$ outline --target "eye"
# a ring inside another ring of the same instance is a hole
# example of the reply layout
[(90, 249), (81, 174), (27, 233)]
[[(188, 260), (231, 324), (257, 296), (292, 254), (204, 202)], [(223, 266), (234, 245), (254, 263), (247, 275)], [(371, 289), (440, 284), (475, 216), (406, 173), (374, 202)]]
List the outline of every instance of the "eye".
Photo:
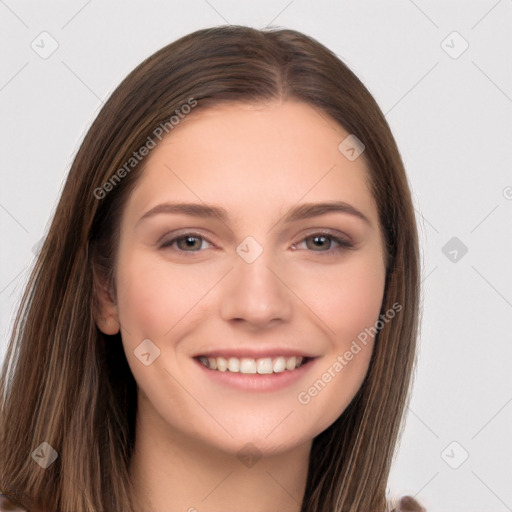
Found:
[(194, 252), (201, 252), (201, 241), (209, 242), (202, 236), (196, 233), (186, 233), (179, 236), (173, 238), (169, 240), (163, 242), (160, 246), (161, 249), (170, 248), (176, 243), (178, 247), (173, 250), (179, 254)]
[[(354, 248), (354, 244), (347, 239), (333, 234), (329, 232), (316, 232), (304, 238), (297, 244), (292, 244), (292, 250), (297, 250), (299, 243), (306, 243), (306, 248), (315, 252), (330, 253)], [(171, 249), (178, 254), (193, 253), (197, 253), (204, 249), (202, 242), (212, 245), (205, 237), (197, 233), (192, 232), (188, 232), (172, 238), (159, 245), (160, 249)]]
[[(330, 253), (346, 249), (354, 249), (354, 244), (348, 240), (328, 232), (318, 232), (310, 235), (303, 239), (300, 243), (306, 243), (306, 248), (314, 251), (312, 252), (323, 252)], [(293, 251), (297, 249), (297, 243), (292, 246)], [(332, 249), (333, 242), (338, 245)], [(311, 240), (311, 244), (307, 242)]]

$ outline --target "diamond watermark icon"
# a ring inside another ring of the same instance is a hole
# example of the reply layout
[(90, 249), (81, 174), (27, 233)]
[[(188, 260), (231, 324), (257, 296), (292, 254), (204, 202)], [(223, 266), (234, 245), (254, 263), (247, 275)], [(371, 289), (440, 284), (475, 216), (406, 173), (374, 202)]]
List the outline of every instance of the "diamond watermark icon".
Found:
[(237, 246), (236, 251), (239, 255), (243, 259), (248, 263), (254, 262), (263, 252), (263, 248), (252, 236), (248, 236)]
[(457, 59), (468, 49), (469, 45), (467, 41), (460, 33), (456, 31), (452, 31), (440, 44), (442, 49), (453, 59)]
[(456, 263), (462, 259), (468, 251), (467, 247), (460, 239), (456, 237), (452, 237), (441, 249), (443, 253), (448, 259), (454, 263)]
[(465, 448), (461, 444), (456, 441), (452, 441), (441, 453), (441, 457), (446, 463), (449, 466), (453, 469), (457, 469), (469, 458), (469, 454)]
[(245, 444), (243, 448), (237, 453), (237, 457), (246, 467), (251, 468), (261, 459), (262, 453), (253, 443), (249, 442), (250, 443)]
[(150, 365), (159, 357), (161, 352), (159, 348), (149, 339), (145, 339), (135, 348), (133, 352), (138, 359), (146, 366)]
[(43, 469), (46, 469), (57, 459), (58, 455), (57, 451), (55, 451), (51, 445), (46, 442), (43, 442), (33, 451), (31, 455), (34, 461), (38, 463)]
[(59, 45), (57, 41), (49, 32), (43, 31), (31, 42), (31, 48), (43, 59), (47, 59), (58, 49)]
[(338, 149), (349, 161), (354, 161), (365, 151), (365, 146), (359, 138), (353, 134), (350, 134), (339, 144)]
[(31, 250), (34, 255), (34, 256), (38, 256), (41, 251), (42, 247), (44, 243), (45, 239), (43, 236), (41, 239), (36, 242), (33, 246)]

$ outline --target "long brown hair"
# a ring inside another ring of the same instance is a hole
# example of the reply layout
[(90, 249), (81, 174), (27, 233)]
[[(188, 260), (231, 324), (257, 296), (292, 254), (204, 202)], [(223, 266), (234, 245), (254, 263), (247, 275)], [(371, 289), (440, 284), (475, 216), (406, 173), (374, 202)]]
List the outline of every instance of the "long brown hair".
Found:
[[(402, 160), (385, 117), (367, 89), (336, 55), (315, 40), (294, 30), (261, 30), (240, 26), (225, 26), (196, 31), (154, 53), (129, 74), (109, 98), (89, 130), (73, 162), (45, 242), (38, 257), (18, 311), (0, 378), (0, 489), (28, 509), (56, 512), (129, 511), (133, 509), (128, 467), (135, 440), (136, 385), (123, 352), (120, 336), (104, 336), (96, 326), (98, 284), (104, 280), (113, 284), (119, 222), (122, 209), (145, 163), (125, 165), (151, 139), (160, 125), (172, 130), (171, 116), (184, 105), (196, 102), (195, 111), (222, 101), (260, 102), (270, 100), (298, 99), (314, 106), (363, 142), (372, 193), (376, 202), (387, 253), (387, 272), (382, 314), (398, 302), (404, 309), (378, 332), (366, 378), (350, 405), (332, 425), (314, 439), (302, 512), (387, 511), (386, 488), (392, 458), (401, 429), (414, 367), (419, 314), (419, 254), (414, 210)], [(35, 463), (34, 450), (51, 451), (44, 441), (59, 455), (46, 469)]]

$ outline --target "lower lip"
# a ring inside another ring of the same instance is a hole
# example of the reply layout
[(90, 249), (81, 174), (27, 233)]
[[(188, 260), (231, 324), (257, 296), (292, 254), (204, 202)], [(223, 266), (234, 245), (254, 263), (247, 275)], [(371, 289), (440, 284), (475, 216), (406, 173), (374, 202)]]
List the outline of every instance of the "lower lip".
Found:
[(293, 370), (286, 370), (282, 372), (269, 374), (245, 374), (237, 372), (211, 370), (207, 368), (199, 361), (195, 360), (196, 363), (209, 379), (213, 381), (232, 388), (244, 391), (267, 392), (277, 391), (292, 385), (303, 377), (311, 369), (316, 361), (312, 359), (305, 364)]

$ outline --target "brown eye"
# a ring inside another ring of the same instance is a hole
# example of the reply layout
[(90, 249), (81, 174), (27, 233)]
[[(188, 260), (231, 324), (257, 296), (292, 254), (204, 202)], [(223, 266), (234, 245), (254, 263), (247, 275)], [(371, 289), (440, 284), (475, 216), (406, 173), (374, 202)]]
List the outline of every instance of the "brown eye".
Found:
[(207, 242), (205, 238), (197, 234), (193, 233), (188, 233), (175, 237), (165, 242), (159, 247), (162, 249), (169, 249), (176, 245), (176, 247), (174, 250), (180, 254), (184, 253), (199, 252), (201, 251), (202, 242)]
[[(315, 233), (310, 235), (302, 240), (301, 243), (306, 242), (306, 248), (314, 252), (330, 253), (341, 250), (354, 248), (354, 246), (351, 242), (347, 240), (329, 233)], [(296, 244), (292, 248), (297, 249)]]
[[(193, 236), (183, 236), (185, 237), (180, 237), (176, 239), (177, 244), (179, 249), (182, 250), (189, 250), (187, 249), (195, 250), (200, 249), (201, 245), (201, 240), (203, 240), (199, 237)], [(180, 245), (180, 242), (184, 243)]]
[(305, 241), (312, 241), (312, 243), (310, 244), (306, 243), (309, 249), (318, 249), (316, 248), (325, 249), (329, 249), (332, 243), (332, 238), (328, 236), (322, 235), (319, 236), (317, 235), (306, 238)]

